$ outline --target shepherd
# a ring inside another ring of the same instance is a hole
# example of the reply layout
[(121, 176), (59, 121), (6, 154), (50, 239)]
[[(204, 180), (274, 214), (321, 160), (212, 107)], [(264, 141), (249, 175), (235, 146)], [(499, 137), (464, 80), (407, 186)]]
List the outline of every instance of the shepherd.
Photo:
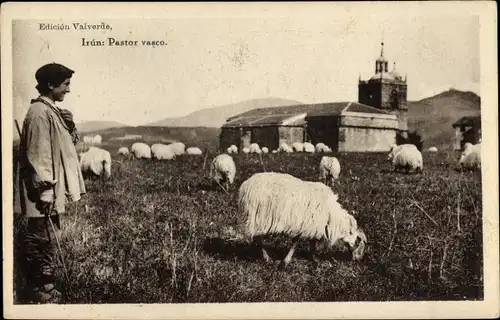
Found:
[(86, 192), (75, 146), (80, 137), (71, 112), (56, 106), (56, 102), (62, 102), (66, 94), (70, 92), (70, 82), (74, 71), (58, 63), (52, 63), (43, 66), (36, 71), (35, 76), (39, 97), (32, 100), (24, 120), (21, 135), (19, 161), (19, 180), (17, 197), (21, 209), (15, 213), (24, 214), (27, 218), (27, 228), (24, 235), (24, 257), (26, 278), (31, 301), (37, 303), (59, 303), (62, 297), (61, 291), (56, 285), (54, 256), (56, 252), (56, 241), (61, 229), (60, 220), (68, 203), (79, 201)]

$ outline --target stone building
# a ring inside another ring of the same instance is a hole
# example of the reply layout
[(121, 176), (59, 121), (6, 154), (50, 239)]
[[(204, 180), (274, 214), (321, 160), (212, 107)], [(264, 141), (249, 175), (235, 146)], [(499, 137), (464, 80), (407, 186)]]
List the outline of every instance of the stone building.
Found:
[(224, 150), (231, 145), (236, 145), (240, 149), (247, 147), (252, 143), (257, 143), (262, 147), (266, 147), (272, 150), (276, 149), (284, 142), (290, 145), (296, 142), (326, 143), (334, 152), (384, 152), (389, 150), (391, 145), (396, 143), (397, 134), (407, 137), (407, 120), (408, 116), (407, 101), (407, 85), (395, 69), (388, 73), (388, 62), (384, 57), (382, 44), (381, 56), (375, 61), (375, 74), (367, 81), (359, 80), (358, 89), (358, 102), (335, 102), (274, 107), (255, 109), (230, 117), (222, 127), (219, 139), (219, 149)]
[(474, 144), (478, 144), (481, 140), (481, 120), (480, 116), (467, 116), (463, 117), (456, 122), (451, 125), (455, 130), (454, 150), (463, 150), (464, 144), (468, 142)]
[(384, 42), (382, 44), (380, 57), (375, 61), (375, 73), (370, 79), (365, 81), (359, 80), (358, 89), (358, 102), (386, 111), (397, 116), (399, 124), (398, 133), (407, 139), (408, 135), (408, 118), (407, 95), (407, 80), (402, 78), (400, 74), (396, 71), (396, 65), (395, 63), (392, 71), (388, 72), (388, 61), (384, 56)]

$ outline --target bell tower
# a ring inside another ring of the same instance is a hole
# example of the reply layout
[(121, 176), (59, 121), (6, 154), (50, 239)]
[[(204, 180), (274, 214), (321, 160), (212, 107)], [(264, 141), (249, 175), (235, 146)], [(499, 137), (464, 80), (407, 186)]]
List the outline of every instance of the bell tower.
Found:
[(396, 63), (394, 63), (392, 71), (389, 72), (388, 67), (389, 62), (384, 55), (384, 42), (382, 42), (380, 55), (375, 62), (375, 74), (368, 80), (364, 81), (359, 78), (358, 85), (358, 102), (364, 104), (389, 112), (397, 116), (399, 123), (399, 128), (400, 134), (406, 138), (408, 131), (407, 85), (406, 76), (404, 80), (396, 70)]

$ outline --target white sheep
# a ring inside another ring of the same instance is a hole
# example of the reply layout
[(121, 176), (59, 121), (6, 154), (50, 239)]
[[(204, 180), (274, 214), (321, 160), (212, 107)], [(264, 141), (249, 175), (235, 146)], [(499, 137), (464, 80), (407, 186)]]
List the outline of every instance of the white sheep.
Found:
[(304, 151), (304, 147), (303, 143), (300, 142), (296, 142), (292, 144), (292, 148), (294, 152), (302, 152)]
[(332, 152), (332, 149), (323, 143), (318, 143), (317, 145), (316, 143), (315, 149), (316, 153), (323, 153)]
[(94, 136), (92, 140), (92, 144), (97, 145), (101, 144), (102, 140), (102, 137), (99, 135), (95, 135), (97, 136)]
[(265, 154), (269, 153), (269, 149), (266, 147), (264, 147), (261, 149), (263, 151), (261, 152)]
[(190, 147), (186, 149), (186, 154), (191, 155), (202, 155), (202, 153), (203, 153), (201, 149), (197, 147)]
[(137, 158), (150, 159), (151, 157), (151, 148), (146, 144), (142, 142), (136, 142), (132, 144), (131, 149), (131, 153)]
[(238, 147), (235, 145), (231, 145), (230, 148), (231, 148), (233, 153), (238, 153)]
[(303, 144), (304, 148), (304, 152), (309, 153), (313, 153), (315, 152), (315, 148), (314, 145), (308, 142), (306, 142)]
[(250, 149), (245, 147), (245, 148), (242, 149), (243, 153), (247, 154), (250, 153)]
[(332, 184), (338, 179), (341, 169), (340, 164), (337, 158), (331, 157), (323, 156), (320, 162), (319, 169), (319, 178), (325, 185)]
[(401, 145), (391, 145), (391, 146), (387, 159), (388, 161), (392, 161), (395, 155), (404, 149), (411, 149), (418, 150), (415, 145), (411, 144), (405, 144)]
[(83, 142), (86, 144), (92, 144), (93, 138), (92, 136), (84, 136), (83, 138)]
[(229, 146), (226, 150), (227, 154), (232, 154), (233, 152), (232, 148), (230, 147)]
[(471, 145), (473, 144), (467, 143), (465, 148), (461, 155), (458, 163), (461, 170), (474, 170), (481, 169), (481, 144)]
[(185, 144), (181, 142), (177, 142), (167, 145), (169, 146), (176, 156), (183, 155), (185, 152)]
[(157, 144), (155, 144), (151, 146), (151, 150), (152, 156), (154, 159), (161, 160), (171, 160), (175, 159), (176, 155), (174, 150), (171, 145)]
[(271, 172), (255, 174), (241, 184), (238, 195), (238, 205), (239, 213), (245, 217), (245, 236), (249, 242), (255, 241), (261, 248), (263, 256), (267, 263), (271, 260), (262, 244), (262, 237), (269, 234), (276, 234), (285, 233), (294, 239), (293, 244), (286, 257), (282, 262), (285, 266), (289, 264), (300, 238), (310, 239), (313, 260), (318, 261), (314, 253), (317, 240), (326, 239), (331, 247), (339, 242), (347, 243), (352, 253), (353, 260), (358, 260), (363, 257), (365, 245), (367, 241), (366, 235), (357, 225), (356, 219), (351, 215), (337, 202), (338, 196), (329, 188), (322, 183), (303, 181), (288, 174)]
[(293, 152), (292, 146), (291, 148), (287, 143), (282, 142), (284, 143), (281, 143), (279, 148), (278, 151), (278, 152), (291, 153)]
[(410, 144), (398, 146), (392, 150), (388, 158), (392, 158), (392, 162), (395, 171), (399, 171), (403, 169), (407, 172), (411, 171), (418, 172), (423, 172), (423, 158), (421, 152), (413, 145)]
[(262, 152), (258, 144), (256, 143), (252, 143), (249, 147), (249, 149), (250, 153), (254, 153), (261, 154)]
[(272, 152), (273, 154), (278, 153), (278, 152), (277, 148), (276, 150), (273, 150)]
[(123, 156), (129, 155), (129, 149), (126, 147), (120, 147), (117, 153), (119, 155), (125, 155)]
[(92, 147), (86, 152), (79, 154), (79, 159), (82, 173), (85, 177), (89, 177), (93, 176), (102, 177), (106, 180), (110, 178), (111, 174), (111, 156), (110, 152), (100, 148)]
[(236, 173), (236, 167), (235, 163), (233, 159), (230, 155), (225, 154), (221, 154), (216, 156), (212, 162), (210, 170), (210, 178), (217, 182), (219, 184), (225, 187), (225, 191), (229, 190), (229, 185), (233, 184)]
[(428, 152), (433, 153), (437, 153), (438, 151), (437, 147), (433, 146), (434, 147), (429, 147), (428, 150)]

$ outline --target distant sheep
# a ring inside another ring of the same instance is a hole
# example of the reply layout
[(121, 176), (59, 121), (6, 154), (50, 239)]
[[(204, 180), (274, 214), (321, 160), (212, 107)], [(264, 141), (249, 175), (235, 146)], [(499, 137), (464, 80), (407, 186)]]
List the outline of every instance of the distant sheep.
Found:
[(185, 144), (181, 142), (177, 142), (167, 145), (169, 146), (176, 156), (183, 155), (185, 152)]
[(129, 151), (127, 147), (123, 147), (119, 148), (119, 149), (117, 153), (119, 155), (129, 155)]
[(107, 151), (103, 149), (95, 147), (91, 147), (88, 151), (79, 155), (80, 164), (82, 173), (85, 177), (95, 176), (102, 177), (106, 180), (110, 178), (111, 174), (111, 154)]
[(151, 148), (146, 144), (141, 142), (137, 142), (132, 144), (131, 148), (131, 152), (135, 157), (139, 159), (141, 158), (146, 159), (150, 159), (151, 157)]
[(227, 148), (227, 153), (229, 154), (236, 153), (234, 154), (238, 153), (238, 147), (234, 145), (231, 145), (231, 146)]
[(238, 195), (238, 204), (239, 212), (245, 219), (245, 236), (249, 241), (253, 241), (261, 247), (263, 257), (268, 263), (271, 259), (262, 244), (262, 235), (285, 233), (294, 239), (293, 244), (286, 257), (282, 262), (285, 266), (290, 263), (299, 239), (302, 238), (309, 239), (311, 244), (312, 258), (317, 260), (314, 253), (317, 240), (326, 239), (331, 247), (339, 243), (346, 243), (351, 251), (353, 260), (359, 260), (363, 257), (365, 245), (367, 241), (366, 235), (357, 225), (356, 219), (351, 215), (337, 202), (338, 196), (333, 193), (331, 189), (321, 183), (303, 181), (288, 174), (280, 173), (257, 173), (241, 184)]
[(337, 158), (331, 157), (323, 156), (320, 162), (319, 169), (319, 178), (325, 185), (332, 184), (338, 179), (341, 169), (340, 164)]
[(252, 143), (249, 147), (249, 149), (250, 153), (254, 153), (261, 154), (262, 152), (258, 144), (256, 143)]
[(92, 144), (93, 140), (93, 137), (91, 136), (84, 136), (83, 138), (83, 142), (86, 144)]
[(304, 145), (304, 152), (309, 153), (313, 153), (315, 152), (315, 148), (314, 145), (308, 142), (305, 142)]
[(197, 147), (190, 147), (186, 149), (186, 154), (191, 155), (202, 155), (202, 153), (203, 153), (201, 149)]
[(296, 142), (292, 144), (292, 148), (294, 152), (303, 152), (304, 150), (304, 144), (299, 142)]
[(317, 145), (316, 143), (315, 149), (316, 153), (323, 153), (332, 152), (332, 149), (323, 143), (318, 143)]
[(265, 154), (269, 153), (269, 149), (266, 147), (264, 147), (261, 149), (263, 151), (261, 152)]
[(176, 155), (171, 145), (157, 144), (155, 144), (151, 146), (151, 150), (152, 156), (154, 159), (161, 160), (171, 160), (175, 159)]
[(278, 153), (278, 152), (277, 148), (276, 150), (273, 150), (272, 152), (273, 154)]
[(461, 155), (458, 163), (461, 170), (481, 170), (481, 143), (474, 145), (469, 143), (465, 148)]
[(216, 156), (212, 162), (210, 170), (210, 178), (220, 184), (224, 186), (226, 191), (228, 190), (230, 185), (233, 184), (235, 178), (236, 172), (236, 166), (233, 159), (230, 155), (225, 154), (221, 154)]
[(433, 153), (437, 153), (438, 151), (437, 147), (433, 147), (435, 146), (428, 148), (428, 152)]
[(97, 135), (93, 137), (92, 142), (93, 145), (97, 145), (101, 144), (102, 140), (102, 137), (99, 135)]
[(281, 143), (279, 148), (278, 151), (279, 152), (288, 153), (292, 153), (293, 151), (293, 149), (286, 143)]
[(402, 145), (393, 148), (390, 153), (388, 157), (392, 162), (395, 171), (399, 171), (404, 169), (407, 172), (413, 171), (416, 172), (423, 172), (423, 158), (421, 152), (414, 145), (410, 144)]
[(248, 148), (244, 148), (242, 149), (243, 153), (247, 154), (250, 153), (250, 149)]

